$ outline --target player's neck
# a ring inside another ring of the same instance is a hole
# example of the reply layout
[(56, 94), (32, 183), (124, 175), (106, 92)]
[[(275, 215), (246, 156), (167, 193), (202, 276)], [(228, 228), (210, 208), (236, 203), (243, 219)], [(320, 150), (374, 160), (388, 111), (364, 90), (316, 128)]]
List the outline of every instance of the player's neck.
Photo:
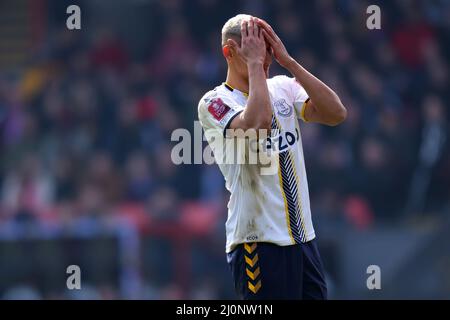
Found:
[(226, 84), (232, 88), (240, 91), (244, 93), (248, 94), (249, 90), (249, 85), (248, 80), (243, 78), (239, 76), (231, 70), (229, 69), (227, 73), (226, 82)]

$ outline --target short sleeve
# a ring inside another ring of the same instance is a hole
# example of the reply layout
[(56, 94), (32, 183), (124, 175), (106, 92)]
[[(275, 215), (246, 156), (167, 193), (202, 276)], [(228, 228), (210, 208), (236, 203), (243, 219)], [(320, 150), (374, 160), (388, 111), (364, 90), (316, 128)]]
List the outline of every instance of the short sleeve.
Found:
[(297, 81), (294, 77), (279, 76), (279, 81), (282, 86), (288, 91), (290, 96), (292, 99), (292, 103), (295, 109), (296, 114), (302, 121), (307, 122), (305, 118), (305, 111), (307, 104), (309, 100), (309, 96), (305, 90)]
[(305, 117), (305, 111), (309, 100), (310, 100), (308, 95), (303, 87), (293, 78), (292, 79), (292, 89), (294, 97), (294, 102), (293, 102), (296, 112), (298, 118), (305, 122), (308, 122)]
[(225, 138), (226, 136), (226, 129), (228, 129), (233, 119), (243, 111), (244, 107), (238, 104), (231, 98), (223, 94), (219, 94), (216, 92), (212, 92), (205, 95), (200, 101), (198, 107), (198, 115), (200, 122), (205, 130), (220, 130)]

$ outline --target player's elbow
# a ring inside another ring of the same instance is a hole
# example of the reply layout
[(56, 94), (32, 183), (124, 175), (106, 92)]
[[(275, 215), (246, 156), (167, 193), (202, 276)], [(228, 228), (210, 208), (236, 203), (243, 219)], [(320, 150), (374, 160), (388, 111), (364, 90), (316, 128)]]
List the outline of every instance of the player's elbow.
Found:
[(266, 111), (263, 109), (256, 113), (252, 114), (252, 116), (247, 119), (247, 123), (249, 129), (250, 128), (258, 131), (263, 130), (269, 130), (271, 129), (272, 121), (272, 111), (269, 104), (269, 106)]
[(346, 120), (347, 116), (347, 110), (343, 104), (339, 101), (337, 101), (334, 109), (332, 117), (330, 117), (329, 125), (332, 126), (336, 126), (342, 123)]
[(261, 114), (257, 117), (255, 117), (246, 123), (246, 129), (252, 129), (257, 131), (264, 130), (270, 130), (271, 128), (272, 118), (271, 114), (265, 115), (266, 114)]
[(266, 116), (259, 119), (257, 126), (257, 129), (260, 130), (269, 130), (271, 129), (272, 117), (270, 116)]

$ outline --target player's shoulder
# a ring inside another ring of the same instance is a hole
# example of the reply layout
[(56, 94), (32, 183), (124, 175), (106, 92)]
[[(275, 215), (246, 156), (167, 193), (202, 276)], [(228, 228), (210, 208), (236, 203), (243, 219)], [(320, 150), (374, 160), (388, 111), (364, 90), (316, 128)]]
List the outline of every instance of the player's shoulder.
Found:
[(198, 106), (198, 111), (200, 112), (204, 110), (206, 106), (207, 106), (215, 99), (223, 99), (224, 97), (229, 98), (230, 95), (229, 90), (225, 89), (223, 84), (218, 86), (217, 86), (213, 89), (208, 91), (203, 95), (199, 101)]
[(278, 75), (271, 78), (267, 81), (269, 89), (272, 93), (272, 94), (279, 95), (286, 95), (290, 96), (292, 94), (293, 90), (293, 81), (295, 81), (296, 80), (285, 75)]
[(277, 75), (273, 77), (268, 79), (268, 83), (271, 85), (277, 86), (281, 86), (282, 87), (287, 85), (291, 85), (294, 80), (295, 82), (295, 79), (291, 77), (289, 77), (285, 75)]

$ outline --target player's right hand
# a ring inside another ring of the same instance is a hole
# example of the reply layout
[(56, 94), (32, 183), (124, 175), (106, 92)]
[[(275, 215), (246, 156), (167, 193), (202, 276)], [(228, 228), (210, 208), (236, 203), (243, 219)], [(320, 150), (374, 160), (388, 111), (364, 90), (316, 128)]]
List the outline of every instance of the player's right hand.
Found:
[(292, 61), (293, 60), (286, 49), (282, 41), (278, 36), (273, 29), (267, 22), (262, 19), (257, 18), (256, 21), (262, 30), (262, 33), (269, 44), (273, 50), (274, 56), (277, 61), (282, 67), (287, 68)]
[(242, 22), (241, 27), (241, 46), (238, 46), (234, 40), (230, 39), (233, 43), (238, 52), (248, 65), (254, 63), (263, 64), (265, 59), (266, 51), (266, 45), (264, 37), (262, 33), (262, 28), (259, 27), (257, 23), (257, 18), (252, 17), (250, 20), (246, 20)]

